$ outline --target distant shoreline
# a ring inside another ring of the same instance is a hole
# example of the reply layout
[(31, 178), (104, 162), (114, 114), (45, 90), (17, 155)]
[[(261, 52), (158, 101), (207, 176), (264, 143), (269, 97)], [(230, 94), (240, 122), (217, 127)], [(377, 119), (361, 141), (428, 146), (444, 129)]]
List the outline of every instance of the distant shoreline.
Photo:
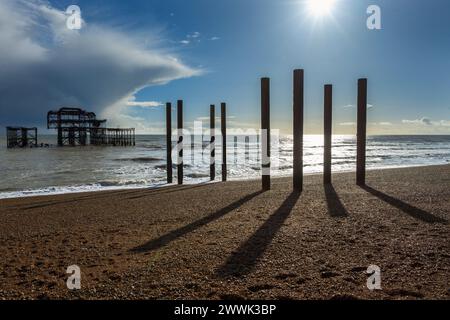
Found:
[[(0, 173), (0, 198), (30, 197), (29, 196), (138, 188), (150, 188), (166, 186), (166, 140), (164, 136), (144, 136), (137, 137), (137, 147), (99, 147), (93, 146), (41, 148), (31, 150), (11, 149), (0, 149), (0, 159), (2, 169)], [(368, 169), (378, 169), (450, 164), (450, 136), (381, 136), (368, 138), (366, 162)], [(261, 150), (254, 137), (247, 140), (240, 136), (235, 141), (231, 136), (227, 143), (228, 171), (228, 180), (237, 180), (260, 179), (261, 174), (260, 170)], [(197, 140), (192, 147), (187, 138), (185, 145), (185, 162), (184, 183), (189, 184), (209, 181), (209, 157), (206, 140), (202, 145)], [(334, 136), (332, 166), (334, 172), (350, 172), (355, 170), (356, 146), (355, 136)], [(323, 166), (323, 136), (306, 136), (304, 138), (304, 174), (322, 174)], [(290, 176), (293, 170), (292, 139), (284, 136), (272, 152), (273, 167), (279, 168), (271, 174), (279, 177)], [(220, 180), (222, 151), (220, 139), (216, 140), (216, 178)], [(42, 137), (41, 142), (51, 140), (51, 137)]]
[[(367, 137), (384, 137), (382, 136), (390, 137), (413, 136), (411, 137), (418, 136), (450, 136), (450, 134), (441, 134), (436, 133), (432, 134), (368, 134)], [(159, 133), (161, 134), (155, 133), (150, 134), (142, 133), (136, 133), (136, 136), (165, 136), (165, 133)], [(356, 138), (356, 133), (354, 134), (333, 134), (333, 136), (355, 136)], [(57, 137), (57, 134), (41, 134), (41, 136), (50, 137)], [(304, 136), (322, 136), (324, 135), (319, 133), (317, 134), (306, 134), (305, 132)], [(286, 134), (282, 133), (281, 136), (292, 136), (292, 133)], [(232, 130), (231, 128), (227, 130), (231, 131), (226, 135), (233, 135)], [(4, 136), (0, 136), (0, 139), (2, 139), (6, 140)], [(251, 128), (248, 130), (258, 130), (260, 129), (255, 129)], [(216, 135), (220, 135), (220, 132), (216, 132)], [(174, 130), (176, 130), (175, 127)]]

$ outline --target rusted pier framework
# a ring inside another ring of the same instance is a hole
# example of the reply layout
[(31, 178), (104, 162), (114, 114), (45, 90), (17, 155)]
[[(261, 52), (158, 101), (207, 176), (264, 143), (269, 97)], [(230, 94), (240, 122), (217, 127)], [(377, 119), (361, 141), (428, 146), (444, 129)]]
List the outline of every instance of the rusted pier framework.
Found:
[(90, 144), (99, 146), (103, 145), (116, 146), (135, 146), (135, 128), (124, 128), (126, 129), (118, 128), (91, 128), (90, 133)]
[(135, 146), (135, 128), (105, 128), (106, 120), (98, 120), (95, 113), (86, 111), (78, 108), (62, 108), (56, 111), (49, 111), (47, 115), (47, 125), (48, 129), (56, 129), (58, 134), (58, 146), (75, 146), (77, 145), (84, 146), (88, 144), (102, 146), (100, 145), (121, 146)]
[(22, 148), (30, 146), (30, 147), (37, 146), (37, 127), (30, 128), (22, 127), (7, 127), (7, 148)]

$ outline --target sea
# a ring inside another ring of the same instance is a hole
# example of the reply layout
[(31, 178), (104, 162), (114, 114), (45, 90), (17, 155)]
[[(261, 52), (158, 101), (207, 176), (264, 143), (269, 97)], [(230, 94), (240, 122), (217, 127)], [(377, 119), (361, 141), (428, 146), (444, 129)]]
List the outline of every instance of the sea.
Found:
[[(7, 149), (5, 138), (0, 138), (0, 198), (7, 198), (131, 188), (151, 188), (165, 186), (167, 174), (166, 165), (166, 139), (164, 135), (137, 135), (135, 147), (101, 147), (95, 146), (57, 147), (55, 135), (39, 136), (39, 143), (49, 144), (47, 147), (16, 149)], [(368, 136), (367, 141), (367, 169), (377, 169), (450, 164), (450, 135), (409, 135), (407, 136)], [(239, 180), (260, 178), (261, 173), (261, 153), (259, 139), (251, 135), (247, 142), (244, 136), (228, 136), (227, 141), (227, 168), (229, 180)], [(184, 183), (193, 184), (209, 182), (211, 151), (208, 136), (185, 140), (183, 152)], [(335, 135), (332, 142), (332, 172), (354, 171), (356, 167), (356, 136)], [(272, 141), (272, 176), (292, 176), (293, 149), (293, 141), (291, 136), (282, 136)], [(323, 169), (323, 135), (305, 135), (304, 140), (304, 174), (320, 173)], [(216, 181), (221, 179), (222, 150), (221, 139), (217, 137), (215, 147)], [(174, 182), (176, 182), (176, 151), (174, 151)]]

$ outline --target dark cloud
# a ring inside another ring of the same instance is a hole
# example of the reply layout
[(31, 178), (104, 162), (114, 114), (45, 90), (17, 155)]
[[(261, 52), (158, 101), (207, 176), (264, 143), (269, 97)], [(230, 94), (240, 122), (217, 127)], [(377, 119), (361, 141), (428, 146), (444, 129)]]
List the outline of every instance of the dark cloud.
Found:
[[(199, 73), (186, 66), (174, 58), (155, 49), (145, 49), (129, 35), (86, 23), (80, 31), (66, 29), (66, 17), (64, 13), (53, 8), (41, 0), (1, 0), (0, 8), (0, 125), (35, 124), (44, 125), (46, 112), (51, 109), (56, 109), (62, 106), (80, 106), (101, 114), (120, 113), (126, 106), (126, 99), (145, 86), (162, 84), (175, 79), (192, 76)], [(115, 117), (118, 122), (120, 117)]]

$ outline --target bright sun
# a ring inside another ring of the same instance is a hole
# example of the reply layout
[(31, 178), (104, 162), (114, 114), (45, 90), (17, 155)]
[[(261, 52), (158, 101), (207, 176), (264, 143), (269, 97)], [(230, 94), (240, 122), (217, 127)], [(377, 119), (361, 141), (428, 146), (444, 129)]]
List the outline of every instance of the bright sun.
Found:
[(316, 17), (322, 17), (320, 16), (330, 15), (336, 0), (307, 0), (307, 7), (309, 14), (310, 14)]

